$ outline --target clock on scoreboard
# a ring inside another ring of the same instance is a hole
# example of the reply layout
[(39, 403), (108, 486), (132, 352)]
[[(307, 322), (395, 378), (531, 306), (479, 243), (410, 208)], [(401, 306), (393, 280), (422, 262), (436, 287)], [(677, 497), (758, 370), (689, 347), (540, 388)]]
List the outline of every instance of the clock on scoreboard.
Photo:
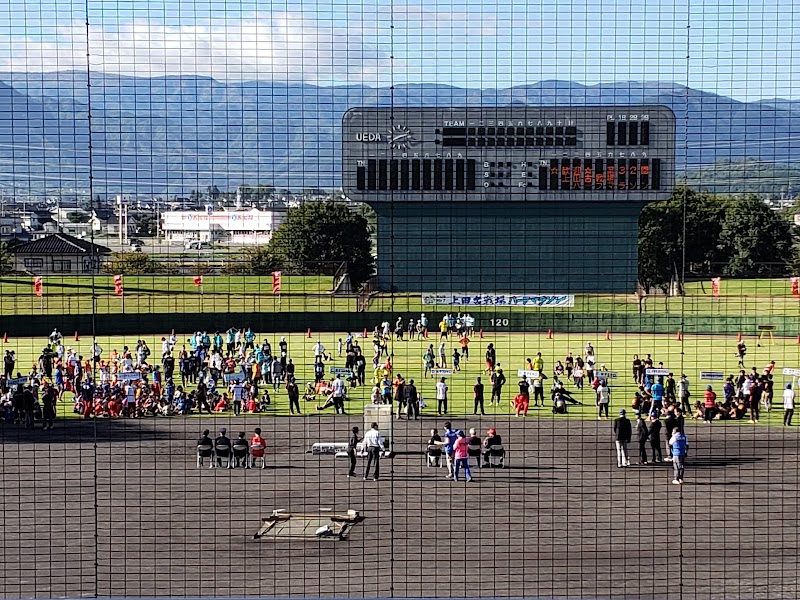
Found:
[(532, 106), (501, 108), (353, 108), (343, 116), (343, 191), (350, 199), (368, 202), (401, 201), (653, 201), (667, 198), (673, 192), (675, 175), (675, 116), (669, 108), (661, 106), (532, 107)]

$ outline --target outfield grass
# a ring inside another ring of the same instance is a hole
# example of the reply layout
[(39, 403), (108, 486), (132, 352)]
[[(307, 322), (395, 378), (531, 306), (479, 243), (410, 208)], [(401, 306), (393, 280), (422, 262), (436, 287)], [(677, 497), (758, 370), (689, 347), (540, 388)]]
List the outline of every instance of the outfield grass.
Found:
[[(577, 357), (588, 340), (594, 344), (599, 364), (604, 363), (607, 369), (617, 371), (620, 377), (611, 381), (613, 415), (620, 408), (629, 408), (635, 388), (630, 376), (630, 365), (633, 353), (651, 353), (656, 362), (661, 361), (678, 376), (681, 372), (688, 374), (694, 401), (698, 399), (709, 382), (721, 396), (721, 382), (699, 381), (699, 371), (719, 370), (731, 375), (738, 371), (735, 355), (736, 337), (686, 336), (679, 342), (673, 336), (650, 335), (615, 335), (607, 342), (602, 334), (555, 334), (553, 339), (547, 339), (545, 334), (488, 334), (482, 340), (475, 336), (471, 344), (471, 361), (462, 364), (462, 370), (447, 379), (450, 389), (450, 414), (464, 415), (472, 412), (472, 388), (476, 376), (482, 375), (483, 353), (488, 343), (495, 343), (498, 359), (508, 378), (503, 405), (485, 408), (490, 414), (508, 416), (512, 414), (510, 402), (517, 390), (517, 369), (524, 368), (525, 359), (541, 351), (545, 360), (545, 370), (551, 377), (554, 360), (561, 360), (571, 350)], [(771, 414), (764, 413), (760, 425), (780, 425), (782, 416), (781, 390), (790, 379), (780, 374), (783, 367), (800, 368), (800, 348), (794, 339), (776, 338), (773, 345), (756, 346), (756, 339), (746, 339), (750, 348), (746, 363), (748, 368), (754, 364), (760, 369), (771, 360), (777, 361), (775, 407)], [(392, 342), (396, 372), (408, 379), (414, 378), (428, 405), (422, 415), (435, 414), (435, 380), (422, 378), (422, 355), (428, 343), (438, 344), (438, 340), (433, 335), (429, 340)], [(289, 344), (289, 355), (297, 365), (298, 381), (302, 389), (306, 382), (313, 379), (313, 345), (320, 338), (329, 351), (335, 351), (335, 340), (345, 335), (327, 333), (310, 339), (301, 334), (285, 334)], [(595, 419), (594, 397), (590, 387), (581, 393), (568, 384), (575, 397), (584, 402), (584, 406), (570, 406), (568, 416), (553, 416), (549, 409), (532, 410), (528, 418), (561, 419)], [(20, 367), (33, 363), (45, 339), (12, 339), (1, 348), (16, 350)], [(126, 344), (132, 347), (136, 344), (136, 338), (102, 337), (97, 339), (104, 349), (104, 356)], [(370, 388), (358, 388), (350, 392), (349, 412), (358, 413), (369, 398)], [(272, 416), (288, 415), (288, 402), (284, 392), (273, 395)], [(89, 337), (75, 342), (69, 339), (66, 343), (87, 355), (91, 346)], [(144, 336), (156, 356), (160, 350), (160, 336)], [(267, 337), (275, 348), (280, 334), (259, 335), (259, 340)], [(71, 403), (62, 403), (62, 416), (71, 416)], [(454, 341), (448, 341), (448, 358), (452, 355)], [(343, 366), (343, 359), (335, 359), (331, 365)], [(367, 355), (371, 356), (371, 340), (367, 340)], [(308, 404), (304, 409), (307, 413), (317, 412)]]
[[(204, 276), (202, 288), (195, 286), (192, 276), (126, 276), (124, 280), (125, 300), (115, 295), (112, 277), (103, 275), (94, 279), (94, 309), (100, 314), (139, 314), (181, 312), (273, 312), (288, 311), (329, 312), (353, 312), (359, 309), (358, 299), (353, 295), (332, 295), (333, 280), (328, 276), (284, 276), (280, 296), (273, 295), (271, 276)], [(686, 285), (686, 296), (680, 297), (650, 296), (643, 305), (645, 314), (698, 314), (711, 316), (739, 316), (752, 320), (775, 316), (797, 314), (800, 302), (792, 296), (789, 279), (759, 279), (755, 280), (723, 280), (720, 298), (711, 296), (710, 282), (693, 282)], [(0, 277), (0, 313), (21, 315), (40, 314), (86, 314), (93, 310), (91, 277), (51, 276), (44, 277), (44, 297), (34, 296), (31, 277)], [(639, 313), (639, 302), (633, 294), (578, 294), (572, 311), (579, 313)], [(423, 305), (420, 294), (378, 294), (370, 300), (369, 310), (392, 312), (430, 312), (432, 307)], [(537, 311), (560, 313), (564, 308), (494, 307), (476, 307), (469, 309), (475, 313), (502, 311), (506, 313)]]

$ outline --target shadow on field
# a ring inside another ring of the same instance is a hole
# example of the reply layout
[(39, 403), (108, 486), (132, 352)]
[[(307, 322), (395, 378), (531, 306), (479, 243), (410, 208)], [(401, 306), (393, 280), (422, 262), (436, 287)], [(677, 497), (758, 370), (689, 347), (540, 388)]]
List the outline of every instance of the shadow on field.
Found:
[(41, 422), (37, 422), (34, 430), (25, 429), (23, 425), (4, 423), (0, 428), (0, 443), (5, 444), (19, 443), (24, 444), (48, 444), (52, 443), (91, 444), (95, 442), (132, 442), (143, 443), (186, 438), (185, 432), (176, 432), (180, 435), (173, 435), (168, 431), (151, 428), (151, 424), (143, 419), (115, 420), (99, 419), (95, 421), (75, 418), (57, 420), (54, 430), (43, 431)]
[(693, 457), (690, 455), (686, 462), (688, 467), (697, 468), (695, 467), (708, 468), (719, 468), (744, 465), (752, 464), (764, 461), (766, 459), (759, 457), (732, 457), (728, 456), (716, 457)]

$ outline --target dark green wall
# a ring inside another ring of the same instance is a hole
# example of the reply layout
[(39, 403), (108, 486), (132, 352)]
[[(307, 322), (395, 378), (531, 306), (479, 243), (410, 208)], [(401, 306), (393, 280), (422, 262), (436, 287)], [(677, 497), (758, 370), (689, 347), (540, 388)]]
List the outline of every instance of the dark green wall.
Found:
[(378, 216), (377, 273), (381, 291), (428, 292), (519, 292), (550, 293), (633, 292), (637, 281), (637, 244), (639, 215), (643, 205), (639, 203), (441, 203), (417, 203), (388, 202), (372, 204)]
[[(686, 335), (697, 334), (756, 335), (758, 325), (764, 322), (752, 316), (737, 316), (715, 317), (686, 315), (682, 323), (680, 315), (624, 313), (592, 313), (560, 311), (506, 311), (472, 313), (478, 318), (476, 327), (487, 332), (545, 332), (549, 329), (565, 333), (603, 333), (607, 330), (617, 333), (644, 333), (675, 334), (680, 328)], [(392, 324), (401, 314), (406, 322), (410, 318), (418, 318), (418, 314), (293, 312), (289, 313), (194, 313), (135, 315), (98, 315), (95, 320), (98, 335), (107, 336), (114, 335), (165, 334), (173, 329), (182, 333), (199, 330), (224, 330), (231, 326), (252, 326), (257, 332), (305, 332), (309, 328), (314, 332), (360, 332), (366, 327), (370, 329), (387, 318)], [(0, 335), (7, 332), (11, 339), (22, 337), (46, 337), (55, 326), (68, 337), (76, 331), (82, 336), (89, 336), (92, 330), (91, 316), (85, 315), (67, 315), (60, 317), (28, 315), (0, 318)], [(769, 322), (776, 325), (775, 336), (800, 336), (800, 316), (770, 317)], [(443, 310), (427, 311), (433, 323), (443, 314)], [(493, 319), (508, 319), (506, 325), (492, 325)]]

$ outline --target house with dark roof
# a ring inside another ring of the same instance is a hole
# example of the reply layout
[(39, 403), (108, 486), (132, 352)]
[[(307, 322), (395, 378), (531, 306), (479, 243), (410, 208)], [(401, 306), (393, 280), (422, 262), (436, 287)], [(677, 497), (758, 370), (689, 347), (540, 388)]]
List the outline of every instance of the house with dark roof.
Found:
[(84, 274), (99, 273), (103, 265), (108, 259), (111, 253), (109, 248), (86, 241), (65, 233), (56, 233), (31, 241), (18, 244), (8, 250), (15, 256), (15, 270), (36, 275), (59, 274)]

